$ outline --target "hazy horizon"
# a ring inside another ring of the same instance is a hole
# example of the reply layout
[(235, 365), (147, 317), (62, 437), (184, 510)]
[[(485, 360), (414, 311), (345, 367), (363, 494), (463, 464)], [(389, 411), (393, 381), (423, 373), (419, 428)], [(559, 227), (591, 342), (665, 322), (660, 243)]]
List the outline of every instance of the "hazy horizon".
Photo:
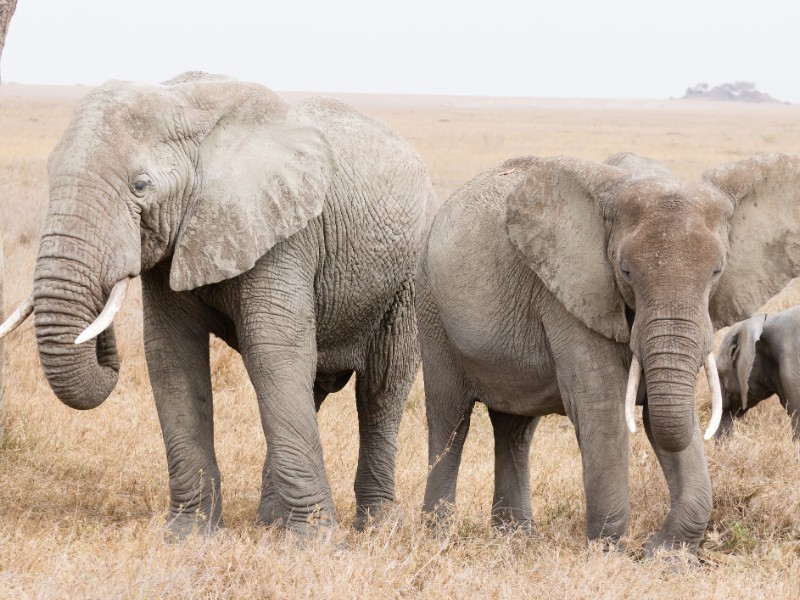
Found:
[(10, 27), (2, 67), (4, 82), (51, 85), (97, 85), (111, 78), (158, 82), (188, 70), (205, 70), (257, 82), (278, 90), (347, 93), (554, 98), (664, 99), (682, 97), (687, 88), (702, 82), (712, 86), (735, 81), (754, 81), (758, 89), (781, 101), (800, 102), (800, 80), (787, 75), (791, 59), (800, 54), (800, 38), (792, 31), (800, 16), (800, 3), (770, 0), (759, 4), (760, 24), (749, 5), (736, 6), (716, 0), (703, 4), (676, 0), (667, 5), (644, 5), (634, 0), (613, 0), (600, 4), (569, 2), (537, 7), (499, 0), (484, 8), (448, 1), (433, 3), (411, 0), (398, 9), (359, 0), (343, 0), (334, 6), (319, 0), (264, 6), (229, 0), (220, 11), (213, 2), (139, 0), (134, 6), (99, 0), (85, 0), (78, 5), (51, 0), (20, 0)]

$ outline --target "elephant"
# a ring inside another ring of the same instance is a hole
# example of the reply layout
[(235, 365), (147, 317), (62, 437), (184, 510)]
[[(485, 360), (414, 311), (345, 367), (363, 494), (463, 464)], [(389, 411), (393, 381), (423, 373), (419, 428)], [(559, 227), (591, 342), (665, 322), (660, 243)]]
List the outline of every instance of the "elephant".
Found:
[(586, 536), (613, 549), (627, 530), (629, 515), (628, 466), (628, 429), (635, 430), (634, 403), (642, 404), (645, 430), (666, 478), (672, 503), (661, 529), (645, 541), (644, 553), (684, 549), (695, 554), (706, 528), (712, 506), (711, 484), (695, 409), (695, 377), (702, 364), (715, 391), (708, 439), (721, 415), (721, 399), (713, 353), (713, 331), (749, 313), (796, 275), (800, 264), (800, 158), (786, 155), (759, 156), (707, 171), (700, 182), (680, 181), (659, 161), (623, 152), (603, 163), (570, 157), (516, 157), (479, 175), (455, 192), (438, 212), (423, 248), (418, 274), (417, 301), (429, 437), (429, 468), (423, 510), (435, 524), (451, 514), (461, 456), (475, 401), (486, 405), (494, 432), (495, 468), (492, 524), (534, 533), (530, 493), (529, 452), (534, 431), (543, 414), (564, 414), (572, 421), (581, 452), (586, 509)]
[(318, 97), (291, 104), (265, 86), (191, 71), (159, 85), (111, 80), (85, 96), (48, 161), (50, 200), (35, 267), (32, 299), (37, 344), (43, 370), (55, 396), (74, 409), (90, 409), (105, 401), (115, 386), (120, 365), (111, 324), (131, 279), (140, 275), (143, 300), (143, 336), (147, 367), (164, 440), (169, 473), (168, 535), (209, 534), (223, 526), (220, 475), (213, 444), (213, 406), (209, 359), (209, 334), (214, 334), (240, 353), (256, 394), (268, 451), (264, 465), (258, 521), (279, 525), (301, 537), (330, 532), (338, 522), (324, 465), (315, 412), (328, 394), (340, 390), (354, 373), (360, 447), (354, 486), (357, 506), (356, 528), (394, 502), (397, 435), (404, 401), (420, 364), (414, 303), (417, 254), (438, 205), (427, 170), (416, 152), (388, 126), (334, 99)]
[(732, 326), (725, 335), (716, 354), (722, 393), (723, 411), (718, 437), (729, 434), (733, 425), (733, 420), (740, 417), (763, 400), (776, 394), (791, 419), (794, 441), (800, 441), (800, 307), (796, 306), (775, 315), (757, 314)]

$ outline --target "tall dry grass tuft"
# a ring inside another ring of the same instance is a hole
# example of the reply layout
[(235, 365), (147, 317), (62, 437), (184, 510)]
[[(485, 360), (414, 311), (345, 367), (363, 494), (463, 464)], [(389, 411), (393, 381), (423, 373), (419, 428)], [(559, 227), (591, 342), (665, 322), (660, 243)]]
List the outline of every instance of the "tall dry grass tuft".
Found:
[[(30, 322), (11, 335), (6, 346), (7, 437), (0, 452), (0, 598), (394, 597), (445, 598), (546, 596), (557, 598), (800, 597), (800, 464), (787, 419), (776, 401), (764, 403), (744, 419), (728, 442), (706, 444), (714, 489), (714, 509), (699, 568), (680, 569), (668, 562), (638, 562), (627, 553), (604, 554), (584, 543), (584, 505), (578, 449), (570, 423), (559, 416), (544, 419), (535, 436), (531, 461), (534, 515), (541, 533), (538, 538), (501, 537), (488, 526), (493, 476), (492, 429), (485, 410), (477, 406), (459, 480), (457, 517), (451, 529), (434, 534), (421, 525), (419, 515), (426, 473), (426, 430), (422, 386), (418, 379), (407, 402), (401, 430), (398, 463), (398, 514), (362, 534), (350, 529), (355, 512), (352, 488), (357, 456), (357, 425), (352, 385), (326, 401), (318, 417), (334, 499), (343, 525), (331, 541), (300, 546), (273, 530), (253, 525), (265, 447), (253, 392), (238, 356), (218, 342), (212, 343), (217, 449), (223, 480), (225, 531), (212, 539), (166, 544), (161, 530), (167, 505), (166, 462), (142, 353), (140, 292), (135, 285), (116, 324), (123, 366), (117, 389), (103, 406), (85, 413), (63, 407), (50, 391), (39, 367)], [(419, 149), (443, 198), (474, 174), (511, 156), (568, 154), (597, 159), (625, 149), (663, 159), (677, 174), (695, 177), (705, 168), (764, 151), (800, 152), (800, 107), (668, 102), (487, 101), (456, 99), (356, 98), (365, 110), (389, 122)], [(69, 119), (76, 92), (6, 86), (0, 89), (0, 210), (7, 265), (6, 312), (29, 292), (39, 231), (47, 205), (46, 157)], [(631, 523), (628, 547), (635, 549), (660, 525), (669, 499), (657, 461), (641, 432), (631, 440)], [(766, 307), (773, 313), (799, 300), (800, 291), (793, 285)], [(698, 380), (700, 412), (707, 418), (708, 396), (703, 377)]]

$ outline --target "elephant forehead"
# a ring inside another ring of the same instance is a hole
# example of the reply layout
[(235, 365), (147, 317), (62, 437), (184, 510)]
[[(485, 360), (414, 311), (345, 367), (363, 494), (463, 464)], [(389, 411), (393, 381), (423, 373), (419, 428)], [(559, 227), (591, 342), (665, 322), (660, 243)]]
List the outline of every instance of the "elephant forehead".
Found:
[(52, 173), (81, 172), (92, 166), (96, 169), (109, 161), (129, 160), (144, 143), (158, 141), (164, 136), (163, 125), (174, 111), (175, 102), (161, 86), (123, 82), (109, 82), (89, 94), (81, 101), (70, 124), (50, 156), (49, 167)]
[(634, 226), (650, 226), (658, 228), (673, 228), (691, 230), (699, 227), (715, 230), (730, 217), (732, 206), (729, 200), (717, 191), (705, 185), (682, 182), (673, 179), (657, 178), (649, 178), (632, 182), (622, 191), (617, 199), (617, 212), (623, 224)]

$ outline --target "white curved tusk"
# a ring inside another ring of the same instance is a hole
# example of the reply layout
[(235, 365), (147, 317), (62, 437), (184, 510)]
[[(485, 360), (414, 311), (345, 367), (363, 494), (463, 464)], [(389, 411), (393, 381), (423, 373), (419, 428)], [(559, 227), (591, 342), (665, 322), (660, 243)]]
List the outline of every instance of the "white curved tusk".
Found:
[(110, 326), (122, 305), (130, 282), (130, 278), (126, 278), (119, 281), (115, 284), (103, 309), (96, 319), (76, 338), (74, 344), (81, 344), (96, 337)]
[(625, 418), (628, 428), (631, 433), (635, 433), (636, 429), (634, 414), (637, 395), (642, 369), (641, 364), (637, 356), (634, 354), (631, 362), (625, 400)]
[(30, 294), (17, 308), (1, 326), (0, 324), (0, 339), (2, 339), (17, 328), (20, 325), (30, 316), (33, 311), (34, 305), (33, 294)]
[(713, 352), (706, 357), (704, 367), (710, 390), (711, 390), (712, 412), (710, 421), (704, 435), (705, 440), (710, 439), (716, 432), (719, 426), (722, 415), (722, 398), (718, 372)]

